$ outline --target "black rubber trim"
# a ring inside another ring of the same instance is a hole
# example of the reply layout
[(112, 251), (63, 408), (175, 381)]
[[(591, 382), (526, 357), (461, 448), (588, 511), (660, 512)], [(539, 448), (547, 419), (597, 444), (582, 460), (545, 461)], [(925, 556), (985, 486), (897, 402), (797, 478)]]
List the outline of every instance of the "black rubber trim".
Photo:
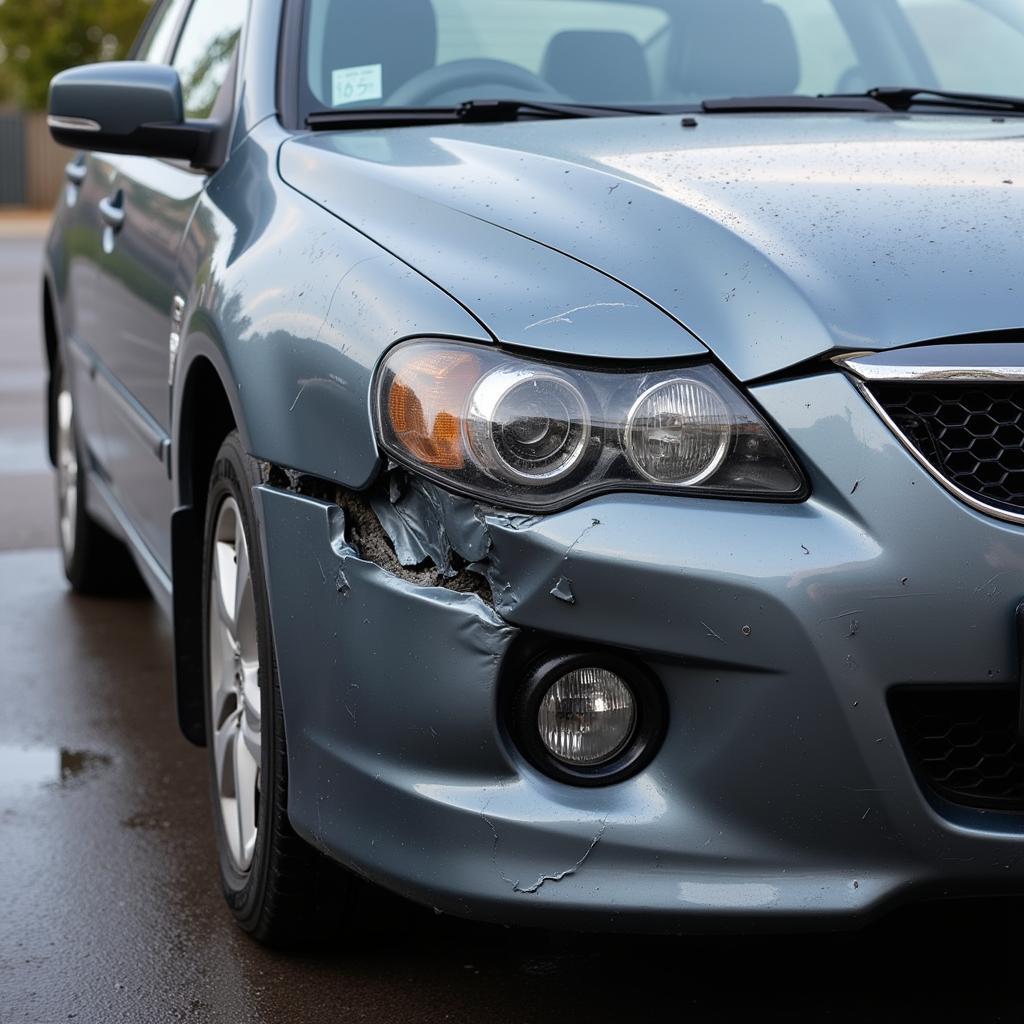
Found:
[(202, 644), (202, 547), (201, 518), (192, 506), (181, 506), (174, 511), (171, 518), (174, 643), (174, 680), (178, 721), (181, 732), (190, 743), (201, 747), (206, 745), (205, 707), (203, 687)]
[[(611, 785), (632, 777), (648, 765), (662, 744), (668, 725), (668, 704), (661, 684), (649, 670), (626, 657), (595, 650), (563, 651), (542, 656), (531, 663), (521, 684), (514, 692), (508, 709), (510, 733), (519, 750), (534, 767), (555, 780), (577, 786), (592, 787)], [(552, 756), (542, 742), (537, 726), (537, 715), (540, 704), (549, 687), (562, 675), (583, 667), (605, 668), (621, 677), (631, 690), (636, 701), (637, 718), (631, 739), (621, 751), (608, 761), (598, 765), (583, 767), (570, 766)]]
[(300, 99), (302, 38), (305, 16), (305, 3), (301, 0), (284, 0), (280, 27), (276, 74), (276, 94), (279, 122), (289, 131), (299, 131), (305, 129), (299, 117)]

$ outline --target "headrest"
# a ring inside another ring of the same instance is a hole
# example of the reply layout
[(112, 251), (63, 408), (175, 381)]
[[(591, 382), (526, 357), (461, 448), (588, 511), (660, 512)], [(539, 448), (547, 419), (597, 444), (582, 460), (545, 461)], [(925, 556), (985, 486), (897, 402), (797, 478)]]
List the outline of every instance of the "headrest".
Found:
[(639, 103), (650, 102), (652, 95), (650, 75), (643, 50), (634, 37), (623, 31), (562, 31), (553, 37), (546, 51), (541, 72), (542, 77), (557, 90), (579, 102), (602, 103)]
[(335, 70), (380, 64), (381, 68), (383, 97), (387, 97), (411, 78), (435, 65), (437, 52), (437, 21), (431, 0), (374, 0), (357, 3), (352, 0), (335, 0), (329, 5), (322, 43), (323, 63), (323, 96), (332, 96), (332, 75)]
[(694, 0), (683, 8), (685, 13), (674, 27), (670, 74), (673, 86), (684, 94), (707, 98), (764, 95), (786, 95), (794, 92), (800, 80), (800, 62), (795, 38), (787, 16), (779, 7), (761, 0)]

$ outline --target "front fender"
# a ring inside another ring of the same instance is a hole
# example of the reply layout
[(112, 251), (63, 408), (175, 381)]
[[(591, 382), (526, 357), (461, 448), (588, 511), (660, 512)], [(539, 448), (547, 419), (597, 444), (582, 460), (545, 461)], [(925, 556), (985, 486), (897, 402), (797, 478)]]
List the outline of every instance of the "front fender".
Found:
[[(182, 286), (187, 289), (186, 323), (176, 376), (183, 380), (195, 359), (209, 359), (221, 377), (248, 452), (255, 457), (359, 490), (367, 486), (381, 468), (369, 411), (371, 377), (382, 353), (398, 339), (419, 333), (492, 341), (491, 335), (458, 303), (402, 261), (277, 179), (274, 154), (285, 135), (278, 126), (266, 124), (254, 131), (211, 182), (198, 207), (182, 250)], [(180, 398), (175, 398), (175, 426), (180, 427)]]

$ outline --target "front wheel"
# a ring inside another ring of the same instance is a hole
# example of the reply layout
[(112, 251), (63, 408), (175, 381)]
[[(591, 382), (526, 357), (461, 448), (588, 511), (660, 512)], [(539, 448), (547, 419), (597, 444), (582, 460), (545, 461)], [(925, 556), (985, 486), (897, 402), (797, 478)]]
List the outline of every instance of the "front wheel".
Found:
[(287, 771), (284, 726), (252, 493), (256, 475), (236, 433), (230, 434), (221, 447), (212, 469), (206, 510), (203, 577), (206, 728), (212, 798), (221, 880), (225, 897), (240, 926), (262, 942), (285, 945), (307, 935), (327, 905), (334, 906), (348, 883), (341, 871), (303, 841), (290, 826), (287, 815)]

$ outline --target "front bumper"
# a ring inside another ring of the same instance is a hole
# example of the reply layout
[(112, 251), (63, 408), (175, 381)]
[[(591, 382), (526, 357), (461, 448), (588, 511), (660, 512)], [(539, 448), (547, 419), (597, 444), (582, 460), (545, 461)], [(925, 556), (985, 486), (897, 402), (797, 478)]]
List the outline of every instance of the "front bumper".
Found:
[[(811, 478), (813, 496), (800, 506), (615, 494), (529, 524), (496, 516), (487, 521), (494, 561), (504, 578), (495, 611), (474, 596), (406, 583), (346, 547), (338, 507), (264, 487), (258, 493), (289, 749), (289, 812), (297, 831), (323, 850), (376, 881), (441, 910), (511, 922), (666, 930), (710, 927), (734, 921), (851, 923), (901, 897), (923, 893), (992, 891), (1024, 884), (1024, 818), (939, 806), (918, 785), (894, 728), (886, 697), (892, 686), (1013, 684), (1018, 673), (1013, 613), (1024, 594), (1024, 529), (982, 516), (956, 501), (926, 474), (840, 373), (759, 387), (756, 397), (788, 437)], [(668, 736), (653, 762), (636, 777), (606, 788), (580, 789), (553, 782), (529, 767), (508, 740), (500, 721), (498, 679), (520, 629), (633, 651), (663, 682), (671, 710)], [(575, 604), (555, 599), (549, 591), (562, 576), (571, 580)]]

